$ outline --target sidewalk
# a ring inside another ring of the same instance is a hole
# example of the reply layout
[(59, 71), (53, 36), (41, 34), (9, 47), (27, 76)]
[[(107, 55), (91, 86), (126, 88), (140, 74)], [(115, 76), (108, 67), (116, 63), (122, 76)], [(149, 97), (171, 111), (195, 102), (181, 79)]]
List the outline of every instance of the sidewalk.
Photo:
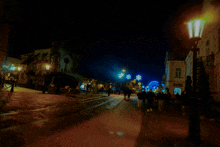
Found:
[[(174, 107), (167, 107), (169, 108), (165, 110), (167, 111), (158, 112), (156, 108), (154, 108), (152, 112), (145, 112), (146, 108), (139, 109), (138, 111), (142, 111), (142, 122), (141, 131), (138, 137), (137, 138), (136, 146), (175, 146), (184, 146), (182, 147), (188, 146), (192, 147), (197, 146), (194, 144), (186, 140), (188, 133), (189, 123), (188, 116), (183, 114), (182, 112)], [(200, 146), (208, 146), (210, 147), (215, 146), (220, 146), (220, 142), (219, 138), (220, 132), (220, 124), (217, 123), (204, 120), (201, 120), (200, 127), (202, 128), (200, 128), (202, 143)], [(135, 101), (130, 101), (129, 103), (133, 106), (137, 107), (137, 102)]]

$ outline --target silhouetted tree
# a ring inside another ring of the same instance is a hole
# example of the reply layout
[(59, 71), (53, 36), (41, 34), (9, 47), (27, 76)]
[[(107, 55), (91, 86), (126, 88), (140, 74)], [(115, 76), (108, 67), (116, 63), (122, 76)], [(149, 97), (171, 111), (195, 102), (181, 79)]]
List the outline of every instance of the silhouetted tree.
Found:
[(208, 76), (206, 73), (203, 61), (199, 61), (198, 64), (198, 74), (197, 89), (197, 93), (198, 97), (204, 99), (202, 100), (206, 100), (210, 98), (211, 94), (209, 85)]
[(185, 83), (185, 90), (188, 95), (191, 95), (192, 93), (192, 83), (191, 76), (187, 76)]

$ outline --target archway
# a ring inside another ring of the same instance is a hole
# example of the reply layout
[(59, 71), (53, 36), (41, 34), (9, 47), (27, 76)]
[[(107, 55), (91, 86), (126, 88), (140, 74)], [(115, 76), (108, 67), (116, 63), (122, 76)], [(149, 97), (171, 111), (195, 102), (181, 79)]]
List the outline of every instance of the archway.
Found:
[(177, 92), (180, 96), (181, 94), (181, 88), (174, 88), (174, 93), (176, 96)]

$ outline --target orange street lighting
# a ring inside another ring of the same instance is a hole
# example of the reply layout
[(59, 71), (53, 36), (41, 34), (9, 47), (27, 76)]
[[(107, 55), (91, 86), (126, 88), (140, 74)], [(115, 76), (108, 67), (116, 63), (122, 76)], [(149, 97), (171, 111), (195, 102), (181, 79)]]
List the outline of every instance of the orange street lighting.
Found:
[(124, 69), (122, 69), (122, 72), (126, 72), (126, 70)]

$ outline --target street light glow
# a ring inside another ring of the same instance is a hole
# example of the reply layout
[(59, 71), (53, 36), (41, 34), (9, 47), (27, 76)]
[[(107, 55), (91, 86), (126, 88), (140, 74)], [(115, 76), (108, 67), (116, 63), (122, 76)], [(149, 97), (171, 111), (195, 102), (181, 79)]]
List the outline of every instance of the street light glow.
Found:
[(124, 73), (120, 73), (119, 76), (119, 78), (122, 78), (124, 75)]
[(21, 67), (18, 67), (18, 71), (22, 70), (21, 69)]
[(123, 68), (122, 72), (126, 72), (125, 68), (124, 70)]
[(141, 76), (139, 75), (137, 75), (136, 78), (139, 82), (141, 80)]
[(46, 70), (49, 70), (50, 69), (50, 65), (46, 65)]
[(188, 22), (187, 23), (189, 35), (189, 38), (197, 37), (201, 37), (202, 35), (203, 30), (205, 22), (204, 20), (200, 19), (194, 19), (196, 20), (192, 20)]
[(9, 68), (11, 69), (9, 70), (15, 70), (15, 67), (13, 66)]
[(131, 75), (129, 73), (126, 77), (127, 80), (130, 80), (131, 79)]

